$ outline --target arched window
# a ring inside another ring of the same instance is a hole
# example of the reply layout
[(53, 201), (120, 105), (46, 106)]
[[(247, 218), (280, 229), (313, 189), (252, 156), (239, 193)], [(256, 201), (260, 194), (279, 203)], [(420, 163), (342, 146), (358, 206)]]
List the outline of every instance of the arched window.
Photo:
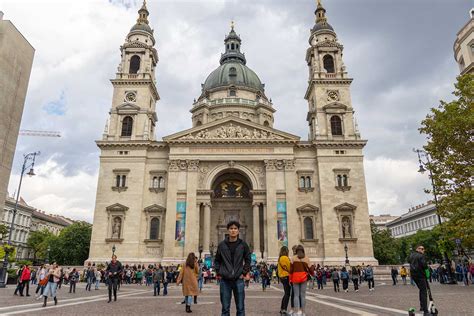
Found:
[(237, 75), (237, 71), (235, 67), (231, 67), (229, 70), (229, 76), (232, 77), (236, 77)]
[(300, 188), (304, 188), (305, 186), (305, 179), (302, 175), (302, 177), (300, 177), (299, 186)]
[(116, 178), (116, 187), (120, 187), (121, 180), (121, 176), (119, 175), (117, 175)]
[(199, 119), (196, 124), (196, 126), (198, 126), (202, 125), (202, 123)]
[(342, 187), (343, 186), (342, 177), (341, 175), (337, 175), (337, 185), (338, 187)]
[(124, 118), (122, 124), (122, 129), (121, 136), (123, 136), (130, 137), (132, 134), (133, 121), (132, 117), (128, 116)]
[(121, 187), (126, 187), (126, 175), (122, 175), (121, 178)]
[(323, 58), (323, 65), (325, 70), (329, 73), (335, 73), (334, 60), (332, 56), (330, 55), (325, 55)]
[(342, 123), (340, 117), (336, 115), (335, 115), (331, 117), (330, 121), (331, 127), (331, 131), (332, 135), (343, 135), (342, 132)]
[(343, 184), (346, 188), (348, 185), (348, 179), (347, 175), (343, 175)]
[(157, 187), (161, 188), (164, 188), (165, 186), (165, 182), (164, 177), (161, 177), (160, 175), (158, 182), (159, 180), (159, 186)]
[(269, 122), (268, 121), (264, 121), (264, 124), (263, 125), (267, 127), (269, 127)]
[(130, 62), (130, 66), (129, 73), (132, 74), (137, 74), (139, 69), (140, 69), (140, 57), (137, 55), (135, 55), (131, 57)]
[(312, 218), (310, 217), (306, 217), (304, 220), (304, 235), (305, 239), (310, 240), (314, 239), (313, 222)]
[(152, 188), (159, 188), (159, 182), (158, 177), (154, 176), (156, 177), (153, 177), (152, 184)]
[(311, 179), (308, 175), (305, 180), (305, 187), (307, 188), (311, 188), (311, 186), (312, 188)]
[(234, 50), (235, 48), (235, 46), (233, 42), (231, 45), (231, 49)]
[(158, 239), (159, 233), (160, 219), (155, 217), (156, 218), (152, 218), (150, 224), (150, 235), (149, 239), (154, 240)]

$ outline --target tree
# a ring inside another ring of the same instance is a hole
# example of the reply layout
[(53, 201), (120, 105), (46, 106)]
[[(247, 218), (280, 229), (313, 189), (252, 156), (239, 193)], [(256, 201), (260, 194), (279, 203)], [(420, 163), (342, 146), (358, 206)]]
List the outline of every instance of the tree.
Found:
[(400, 238), (400, 244), (399, 253), (401, 258), (403, 262), (407, 261), (408, 257), (415, 248), (419, 245), (423, 245), (425, 249), (425, 256), (428, 262), (442, 262), (442, 251), (443, 247), (440, 243), (441, 238), (441, 234), (440, 227), (438, 226), (431, 230), (418, 230), (415, 234), (408, 236)]
[[(455, 238), (462, 239), (463, 246), (470, 249), (474, 248), (474, 193), (472, 187), (474, 180), (474, 74), (459, 75), (453, 94), (457, 97), (454, 101), (448, 102), (441, 101), (438, 108), (433, 108), (421, 124), (420, 132), (427, 135), (427, 143), (424, 147), (425, 151), (431, 156), (431, 162), (426, 166), (433, 173), (433, 179), (439, 199), (438, 214), (450, 220), (442, 224), (444, 236), (451, 240)], [(440, 246), (447, 248), (446, 244)]]
[(9, 230), (7, 226), (3, 224), (0, 223), (0, 239), (2, 242), (5, 238), (6, 240), (8, 235)]
[(27, 246), (33, 250), (33, 259), (40, 258), (45, 258), (47, 254), (47, 249), (50, 242), (53, 237), (54, 239), (54, 234), (49, 231), (49, 230), (45, 229), (41, 231), (34, 231), (30, 233), (27, 242)]
[(92, 228), (90, 224), (82, 222), (77, 222), (61, 230), (59, 235), (50, 241), (50, 259), (55, 261), (59, 264), (76, 265), (82, 265), (88, 257), (89, 253), (90, 243)]
[(385, 265), (396, 264), (400, 263), (399, 252), (399, 242), (393, 237), (388, 229), (379, 230), (373, 221), (370, 222), (371, 228), (373, 245), (374, 255), (381, 265)]

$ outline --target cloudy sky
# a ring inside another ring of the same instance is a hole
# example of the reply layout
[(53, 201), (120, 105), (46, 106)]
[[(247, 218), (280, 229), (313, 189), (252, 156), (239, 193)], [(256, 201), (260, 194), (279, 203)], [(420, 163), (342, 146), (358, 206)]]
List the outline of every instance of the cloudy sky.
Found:
[[(411, 148), (423, 146), (424, 138), (417, 130), (430, 108), (438, 105), (440, 100), (450, 100), (458, 68), (453, 57), (453, 44), (457, 32), (469, 20), (468, 11), (474, 4), (472, 0), (324, 0), (328, 18), (344, 48), (344, 60), (350, 76), (354, 78), (352, 89), (353, 102), (362, 136), (369, 141), (365, 149), (365, 165), (370, 213), (375, 214), (401, 214), (409, 208), (431, 198), (422, 191), (429, 186), (428, 176), (417, 174), (417, 159)], [(22, 154), (38, 150), (42, 152), (36, 163), (38, 176), (24, 180), (22, 195), (30, 205), (51, 213), (92, 221), (99, 163), (99, 151), (94, 142), (101, 137), (111, 104), (112, 88), (109, 79), (113, 78), (120, 59), (119, 47), (136, 19), (141, 0), (56, 0), (0, 0), (0, 8), (36, 49), (21, 129), (61, 131), (62, 138), (20, 136), (9, 187), (11, 195), (18, 184)], [(306, 137), (308, 130), (306, 121), (307, 105), (303, 97), (307, 86), (307, 67), (304, 60), (310, 30), (314, 23), (315, 0), (149, 0), (150, 22), (155, 31), (160, 60), (157, 71), (158, 88), (161, 98), (157, 105), (158, 123), (157, 134), (158, 138), (191, 127), (191, 103), (200, 93), (200, 85), (211, 71), (217, 67), (225, 36), (231, 20), (235, 20), (236, 30), (243, 40), (242, 47), (248, 63), (266, 85), (266, 94), (272, 98), (276, 109), (275, 128)]]

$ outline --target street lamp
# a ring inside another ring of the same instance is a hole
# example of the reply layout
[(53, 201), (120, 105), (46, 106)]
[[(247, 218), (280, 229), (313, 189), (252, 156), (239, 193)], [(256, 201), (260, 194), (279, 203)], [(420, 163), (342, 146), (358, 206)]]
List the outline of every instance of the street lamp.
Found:
[(115, 243), (112, 247), (112, 256), (116, 255), (115, 254), (116, 248)]
[(348, 265), (349, 265), (348, 252), (348, 247), (346, 243), (344, 244), (345, 258), (345, 264)]
[(201, 259), (203, 250), (203, 246), (201, 245), (200, 244), (198, 249), (199, 253), (199, 259)]
[[(20, 176), (20, 180), (16, 198), (15, 205), (13, 211), (13, 215), (9, 230), (8, 239), (7, 243), (11, 246), (11, 238), (13, 231), (14, 225), (20, 194), (23, 176), (28, 168), (30, 169), (27, 175), (31, 176), (35, 175), (34, 171), (34, 167), (36, 156), (40, 154), (39, 150), (38, 152), (34, 152), (24, 155), (24, 160)], [(8, 262), (8, 254), (5, 250), (5, 254), (2, 267), (0, 270), (0, 288), (6, 287), (7, 279), (6, 281)]]
[[(417, 153), (420, 166), (418, 171), (422, 174), (428, 169), (431, 182), (436, 209), (436, 213), (438, 220), (440, 226), (442, 223), (441, 217), (439, 214), (439, 207), (436, 187), (434, 181), (432, 172), (430, 168), (425, 169), (425, 166), (430, 166), (431, 162), (429, 154), (423, 150), (417, 149), (412, 150)], [(454, 284), (458, 283), (453, 279), (451, 268), (451, 265), (446, 251), (444, 249), (443, 254), (443, 261), (446, 267), (448, 280), (447, 283), (450, 284)], [(426, 161), (421, 160), (423, 155), (426, 159)]]
[(214, 256), (214, 251), (216, 250), (216, 246), (212, 241), (209, 246), (209, 248), (211, 259), (211, 266), (213, 266)]
[(47, 254), (45, 259), (45, 263), (48, 264), (49, 262), (50, 247), (48, 244), (47, 250)]

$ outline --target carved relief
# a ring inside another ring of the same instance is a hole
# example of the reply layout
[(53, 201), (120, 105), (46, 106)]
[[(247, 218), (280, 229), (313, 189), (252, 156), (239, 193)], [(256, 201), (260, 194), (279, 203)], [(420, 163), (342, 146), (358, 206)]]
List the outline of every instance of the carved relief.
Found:
[(231, 124), (220, 126), (211, 130), (207, 129), (199, 131), (195, 133), (190, 133), (180, 138), (181, 139), (245, 139), (261, 139), (280, 140), (285, 138), (267, 131), (254, 128), (253, 131), (246, 127), (240, 127), (242, 126)]
[(285, 170), (294, 170), (295, 168), (295, 161), (293, 160), (286, 160), (284, 161), (285, 163)]
[(190, 160), (186, 161), (188, 171), (198, 171), (199, 161), (200, 160)]

